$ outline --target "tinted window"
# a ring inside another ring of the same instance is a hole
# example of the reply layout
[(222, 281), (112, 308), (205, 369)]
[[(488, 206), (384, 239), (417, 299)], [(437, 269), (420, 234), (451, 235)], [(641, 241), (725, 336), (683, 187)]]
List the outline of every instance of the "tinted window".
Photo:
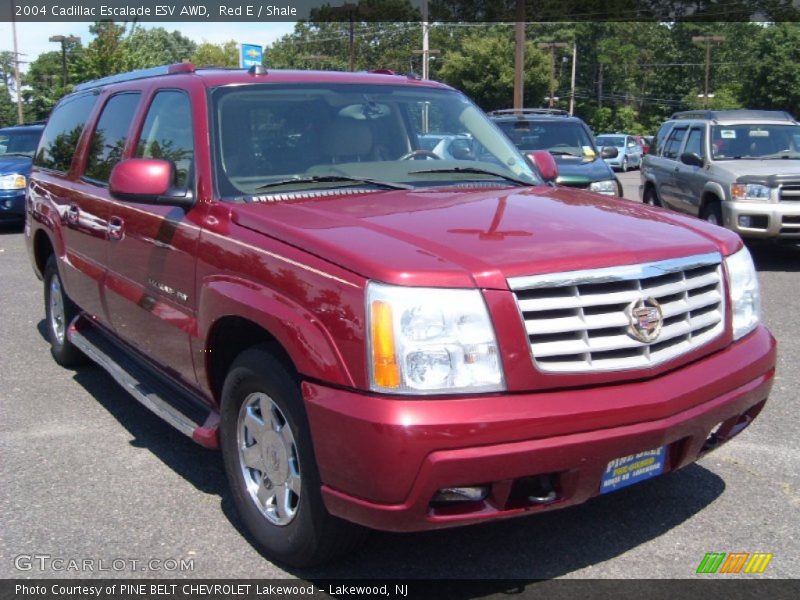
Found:
[(164, 159), (173, 162), (176, 167), (176, 186), (187, 187), (193, 159), (192, 113), (189, 99), (184, 93), (176, 91), (163, 91), (157, 93), (149, 109), (136, 151), (136, 157)]
[(703, 130), (695, 127), (690, 130), (685, 147), (684, 152), (689, 153), (693, 153), (702, 157), (706, 156), (703, 149)]
[(654, 154), (659, 156), (662, 152), (663, 148), (666, 137), (673, 124), (672, 122), (668, 122), (663, 124), (657, 133), (653, 142), (655, 149)]
[(546, 121), (503, 120), (495, 122), (498, 126), (521, 151), (548, 150), (555, 154), (581, 156), (595, 153), (593, 141), (580, 123), (573, 121)]
[(85, 172), (85, 176), (94, 180), (107, 183), (112, 169), (121, 158), (127, 139), (127, 135), (140, 97), (140, 93), (125, 93), (111, 97), (106, 104), (100, 117), (91, 141)]
[(33, 157), (41, 136), (41, 130), (10, 130), (0, 131), (0, 156), (12, 155), (13, 156), (24, 156)]
[(686, 132), (686, 127), (682, 128), (676, 128), (670, 135), (665, 145), (663, 156), (666, 158), (676, 159), (682, 142)]
[(43, 134), (34, 162), (37, 166), (63, 172), (69, 171), (76, 147), (88, 117), (98, 97), (92, 94), (85, 94), (80, 96), (73, 96), (65, 99), (54, 109)]

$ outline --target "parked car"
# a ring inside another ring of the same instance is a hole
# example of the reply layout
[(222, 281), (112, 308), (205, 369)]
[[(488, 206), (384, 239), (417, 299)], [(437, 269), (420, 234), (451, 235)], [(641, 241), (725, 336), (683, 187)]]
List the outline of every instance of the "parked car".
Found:
[(25, 213), (25, 190), (31, 169), (31, 163), (44, 127), (42, 123), (36, 123), (0, 128), (0, 221), (12, 221), (23, 222)]
[(617, 149), (617, 155), (605, 159), (608, 164), (613, 168), (626, 172), (630, 169), (640, 167), (644, 153), (642, 145), (636, 136), (618, 133), (610, 133), (597, 136), (596, 141), (596, 145), (600, 148), (612, 147)]
[(775, 239), (796, 242), (800, 239), (800, 124), (788, 113), (777, 111), (745, 110), (691, 111), (675, 113), (660, 129), (656, 137), (655, 151), (646, 157), (642, 167), (640, 192), (643, 202), (687, 213), (726, 227), (747, 238)]
[(654, 136), (637, 136), (642, 146), (644, 155), (650, 153), (652, 148)]
[[(648, 206), (554, 185), (559, 168), (549, 151), (532, 152), (533, 167), (470, 100), (447, 85), (390, 74), (198, 69), (187, 63), (113, 76), (79, 85), (55, 107), (37, 151), (29, 186), (26, 240), (35, 273), (44, 281), (46, 328), (53, 358), (64, 366), (89, 358), (108, 371), (136, 400), (203, 446), (220, 449), (239, 520), (266, 555), (292, 566), (312, 565), (352, 549), (367, 528), (395, 531), (436, 529), (563, 508), (688, 465), (738, 434), (755, 418), (769, 397), (776, 359), (775, 341), (759, 320), (758, 282), (751, 258), (738, 236), (717, 227)], [(474, 140), (475, 160), (443, 158), (420, 143), (430, 131)], [(591, 162), (589, 136), (577, 141), (575, 162)]]
[(547, 150), (554, 156), (559, 172), (557, 184), (589, 190), (601, 194), (621, 197), (623, 193), (622, 186), (611, 169), (601, 158), (613, 158), (615, 150), (609, 149), (604, 157), (601, 157), (595, 145), (591, 131), (585, 122), (563, 110), (551, 109), (506, 109), (489, 112), (489, 116), (523, 154), (539, 150)]

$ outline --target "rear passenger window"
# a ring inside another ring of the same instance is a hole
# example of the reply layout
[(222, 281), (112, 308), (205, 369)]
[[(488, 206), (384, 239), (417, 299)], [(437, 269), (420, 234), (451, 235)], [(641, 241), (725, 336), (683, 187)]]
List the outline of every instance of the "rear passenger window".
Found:
[(663, 156), (665, 158), (676, 159), (684, 137), (686, 132), (686, 127), (674, 129), (670, 135), (665, 145)]
[(662, 125), (658, 131), (655, 137), (653, 144), (655, 148), (653, 154), (657, 156), (661, 155), (667, 135), (673, 124), (674, 123), (668, 122)]
[(140, 98), (140, 93), (123, 93), (111, 97), (106, 104), (101, 115), (91, 140), (84, 176), (98, 182), (107, 182), (112, 169), (121, 159), (127, 139), (128, 132)]
[(56, 106), (43, 133), (37, 152), (33, 161), (35, 165), (43, 168), (61, 172), (69, 171), (76, 147), (87, 120), (97, 100), (97, 96), (93, 94), (84, 94), (79, 96), (68, 97)]
[(157, 92), (149, 109), (136, 150), (136, 157), (164, 159), (173, 162), (176, 167), (176, 186), (187, 188), (193, 160), (193, 143), (191, 106), (188, 96), (182, 92), (170, 90)]

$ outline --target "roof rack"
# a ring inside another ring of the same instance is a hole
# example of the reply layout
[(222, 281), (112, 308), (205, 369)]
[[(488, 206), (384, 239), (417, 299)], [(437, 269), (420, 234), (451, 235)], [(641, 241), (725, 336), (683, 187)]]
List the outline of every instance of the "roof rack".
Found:
[(491, 116), (502, 116), (517, 115), (522, 116), (528, 114), (550, 115), (557, 116), (570, 116), (568, 111), (562, 109), (544, 108), (521, 108), (519, 109), (503, 109), (491, 111), (487, 114)]
[(195, 66), (191, 63), (177, 63), (170, 65), (165, 65), (144, 69), (137, 70), (110, 76), (85, 82), (75, 86), (74, 91), (78, 92), (101, 87), (106, 85), (166, 75), (184, 73), (191, 73), (195, 72)]
[(734, 119), (761, 119), (782, 120), (795, 121), (794, 117), (786, 111), (736, 109), (738, 110), (699, 110), (685, 111), (673, 113), (670, 119), (694, 119), (711, 120)]

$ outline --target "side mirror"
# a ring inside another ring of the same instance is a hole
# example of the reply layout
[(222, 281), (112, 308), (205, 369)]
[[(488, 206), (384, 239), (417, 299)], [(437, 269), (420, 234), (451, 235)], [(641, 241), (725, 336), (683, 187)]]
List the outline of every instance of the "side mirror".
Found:
[(601, 153), (601, 158), (606, 159), (612, 159), (617, 157), (619, 153), (616, 147), (612, 146), (607, 146), (602, 148)]
[(135, 158), (121, 161), (112, 170), (109, 181), (109, 190), (112, 196), (121, 200), (147, 204), (182, 207), (187, 209), (193, 207), (194, 199), (190, 192), (183, 190), (176, 190), (173, 186), (175, 179), (175, 164), (169, 161), (158, 159)]
[(555, 182), (558, 176), (558, 167), (552, 154), (545, 150), (537, 150), (527, 154), (526, 156), (537, 169), (545, 182)]
[(704, 161), (702, 157), (695, 153), (688, 152), (684, 152), (680, 157), (680, 161), (685, 164), (690, 166), (703, 167)]

